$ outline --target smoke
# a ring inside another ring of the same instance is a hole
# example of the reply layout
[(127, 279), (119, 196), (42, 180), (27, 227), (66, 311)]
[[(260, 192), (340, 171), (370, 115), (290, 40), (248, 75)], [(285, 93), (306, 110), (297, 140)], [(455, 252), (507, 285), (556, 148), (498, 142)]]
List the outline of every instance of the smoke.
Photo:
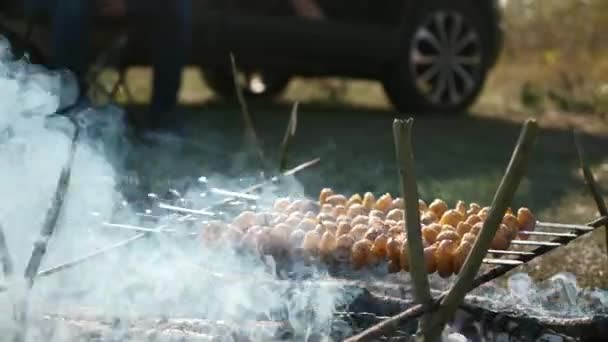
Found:
[[(124, 247), (75, 267), (37, 279), (29, 298), (32, 321), (46, 313), (80, 316), (84, 311), (93, 312), (100, 317), (131, 319), (139, 317), (191, 317), (225, 321), (235, 325), (260, 319), (289, 321), (299, 335), (306, 335), (309, 331), (328, 332), (334, 308), (353, 297), (339, 286), (313, 281), (296, 284), (278, 280), (272, 267), (256, 258), (242, 255), (224, 246), (205, 250), (197, 239), (188, 239), (161, 234), (151, 234)], [(71, 141), (75, 133), (74, 125), (66, 118), (48, 115), (76, 98), (77, 88), (71, 73), (63, 71), (51, 71), (23, 60), (13, 60), (8, 42), (3, 39), (0, 43), (0, 159), (2, 166), (0, 173), (0, 221), (7, 237), (7, 244), (15, 266), (15, 279), (2, 279), (9, 288), (18, 284), (51, 202), (61, 170), (68, 160)], [(102, 222), (117, 222), (127, 224), (140, 224), (140, 218), (126, 202), (119, 188), (121, 181), (121, 163), (131, 148), (125, 139), (121, 108), (108, 106), (104, 108), (89, 108), (75, 114), (82, 130), (73, 163), (71, 181), (56, 232), (50, 242), (41, 269), (47, 269), (132, 237), (138, 233), (100, 226)], [(254, 179), (229, 179), (221, 175), (208, 175), (184, 194), (180, 203), (200, 208), (217, 199), (207, 191), (213, 186), (237, 191)], [(8, 336), (13, 325), (12, 309), (17, 291), (0, 292), (0, 336)], [(291, 177), (275, 188), (262, 193), (261, 206), (270, 204), (280, 191), (303, 194), (302, 187)], [(308, 270), (313, 280), (327, 277), (322, 271)], [(187, 222), (170, 227), (177, 230), (187, 230)]]

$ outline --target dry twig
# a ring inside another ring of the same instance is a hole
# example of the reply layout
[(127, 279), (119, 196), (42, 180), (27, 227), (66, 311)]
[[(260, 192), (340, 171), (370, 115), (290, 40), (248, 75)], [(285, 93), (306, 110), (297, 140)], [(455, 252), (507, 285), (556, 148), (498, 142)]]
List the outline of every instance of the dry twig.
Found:
[[(575, 146), (576, 148), (581, 170), (582, 170), (585, 181), (593, 197), (599, 212), (601, 216), (608, 216), (608, 209), (602, 195), (594, 176), (587, 163), (583, 146), (582, 139), (579, 133), (573, 130), (573, 135)], [(608, 254), (608, 225), (605, 225), (605, 239), (607, 251)]]
[[(426, 268), (419, 217), (418, 193), (414, 166), (413, 149), (411, 143), (411, 132), (413, 123), (413, 119), (405, 120), (395, 119), (393, 125), (398, 170), (399, 170), (402, 198), (404, 199), (407, 237), (407, 248), (403, 249), (402, 253), (407, 253), (407, 257), (410, 261), (410, 271), (414, 285), (416, 300), (418, 304), (426, 304), (430, 302), (431, 298), (427, 272)], [(421, 321), (420, 329), (426, 340), (431, 341), (438, 340), (440, 335), (431, 332), (428, 328), (428, 317), (423, 317)]]

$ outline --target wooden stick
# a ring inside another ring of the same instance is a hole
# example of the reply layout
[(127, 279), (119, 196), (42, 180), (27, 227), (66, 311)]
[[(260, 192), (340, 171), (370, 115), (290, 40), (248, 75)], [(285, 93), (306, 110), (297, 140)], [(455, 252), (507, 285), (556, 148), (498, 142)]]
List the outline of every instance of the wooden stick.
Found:
[(7, 280), (12, 276), (13, 272), (13, 264), (11, 256), (10, 257), (10, 252), (6, 243), (6, 239), (2, 225), (0, 223), (0, 256), (4, 277)]
[(511, 243), (512, 245), (533, 246), (550, 246), (557, 247), (561, 246), (561, 244), (554, 242), (541, 241), (523, 240), (512, 240)]
[(567, 237), (576, 238), (577, 236), (576, 234), (568, 233), (558, 233), (539, 231), (530, 231), (522, 230), (517, 233), (520, 235), (537, 236), (558, 237)]
[[(418, 304), (427, 304), (431, 301), (430, 289), (426, 267), (419, 216), (418, 193), (414, 165), (413, 150), (411, 142), (411, 132), (413, 124), (413, 119), (405, 120), (395, 119), (393, 123), (393, 131), (395, 143), (396, 154), (402, 197), (404, 199), (407, 237), (407, 248), (402, 251), (410, 261), (410, 273), (412, 277), (414, 286), (416, 300)], [(428, 317), (423, 317), (419, 331), (424, 335), (425, 340), (432, 341), (439, 341), (440, 335), (427, 329), (428, 325)]]
[[(581, 170), (582, 170), (585, 181), (592, 195), (601, 216), (608, 216), (608, 209), (602, 195), (599, 187), (592, 172), (587, 163), (582, 141), (582, 139), (577, 131), (573, 130), (573, 135)], [(608, 225), (605, 225), (605, 235), (606, 251), (608, 254)]]
[(582, 225), (568, 224), (555, 223), (543, 222), (538, 221), (536, 225), (537, 228), (550, 228), (554, 229), (571, 230), (579, 230), (590, 231), (596, 229), (591, 227)]
[(101, 249), (92, 253), (63, 264), (55, 266), (45, 270), (41, 271), (36, 275), (39, 277), (43, 277), (51, 275), (63, 270), (69, 269), (86, 262), (115, 250), (121, 247), (126, 246), (145, 237), (149, 233), (140, 233), (130, 238), (107, 247)]
[(246, 132), (247, 137), (251, 140), (251, 142), (256, 149), (258, 156), (259, 161), (263, 170), (265, 170), (267, 165), (266, 160), (262, 146), (262, 143), (257, 134), (241, 87), (238, 76), (238, 71), (234, 55), (230, 53), (231, 68), (232, 72), (234, 85), (238, 101), (240, 105), (244, 120)]
[(518, 256), (523, 255), (533, 255), (535, 254), (531, 252), (521, 251), (501, 250), (497, 250), (492, 249), (488, 250), (488, 253), (494, 254), (507, 255), (514, 255)]
[(281, 146), (280, 150), (279, 167), (280, 172), (285, 171), (287, 163), (287, 157), (291, 141), (295, 135), (297, 127), (297, 122), (299, 103), (295, 102), (292, 108), (292, 110)]
[(526, 172), (528, 163), (531, 157), (533, 148), (537, 137), (538, 127), (535, 120), (527, 120), (524, 125), (510, 162), (496, 193), (487, 218), (484, 222), (482, 229), (474, 243), (472, 250), (466, 259), (455, 283), (441, 303), (440, 309), (434, 317), (434, 329), (442, 331), (444, 326), (454, 314), (459, 305), (470, 290), (477, 274), (504, 215), (511, 203), (517, 189)]
[(236, 192), (217, 188), (212, 188), (208, 191), (214, 194), (236, 198), (252, 201), (256, 201), (260, 199), (260, 197), (256, 195), (249, 194), (240, 192)]
[(499, 259), (485, 258), (481, 262), (485, 264), (496, 265), (511, 265), (518, 266), (523, 264), (523, 262), (518, 260), (508, 259)]

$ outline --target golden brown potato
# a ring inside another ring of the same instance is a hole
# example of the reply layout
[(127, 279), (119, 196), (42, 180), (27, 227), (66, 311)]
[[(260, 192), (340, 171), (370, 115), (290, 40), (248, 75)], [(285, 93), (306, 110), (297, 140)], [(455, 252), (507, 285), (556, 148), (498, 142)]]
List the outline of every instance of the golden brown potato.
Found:
[(459, 211), (452, 209), (445, 211), (439, 222), (440, 224), (445, 225), (449, 225), (453, 227), (457, 227), (458, 223), (464, 220), (464, 217)]
[(469, 208), (466, 213), (468, 217), (469, 216), (478, 214), (481, 209), (480, 205), (476, 203), (470, 203)]
[(443, 200), (439, 199), (435, 199), (429, 206), (429, 211), (433, 212), (437, 217), (442, 217), (444, 213), (448, 210), (448, 206)]
[(477, 214), (472, 214), (467, 218), (465, 222), (473, 226), (478, 223), (483, 221), (482, 220)]
[(321, 240), (319, 244), (319, 250), (322, 255), (328, 255), (333, 252), (336, 247), (336, 239), (334, 234), (329, 231), (326, 231), (322, 236)]
[[(519, 230), (530, 231), (534, 231), (536, 227), (536, 219), (532, 212), (527, 208), (523, 207), (518, 210), (517, 218), (519, 225)], [(529, 235), (518, 235), (522, 239), (527, 239)]]
[(314, 231), (321, 236), (327, 231), (326, 227), (320, 223), (316, 225)]
[(363, 238), (371, 241), (374, 242), (377, 237), (382, 234), (382, 231), (376, 228), (369, 228)]
[(342, 248), (347, 249), (350, 251), (355, 242), (354, 238), (350, 235), (348, 234), (344, 234), (346, 235), (339, 236), (336, 241), (336, 248)]
[(374, 208), (384, 213), (387, 213), (392, 205), (393, 200), (392, 196), (388, 193), (385, 193), (385, 194), (378, 198), (378, 199), (375, 204)]
[(372, 247), (372, 253), (374, 253), (377, 257), (381, 259), (385, 259), (387, 256), (387, 245), (389, 237), (385, 234), (380, 234), (375, 240)]
[(471, 233), (467, 233), (463, 235), (462, 241), (466, 241), (470, 243), (470, 244), (474, 244), (476, 240), (477, 236), (475, 234)]
[(389, 235), (392, 237), (399, 235), (405, 232), (404, 231), (404, 227), (394, 226), (389, 229), (388, 234)]
[(368, 220), (368, 225), (371, 227), (381, 228), (384, 224), (383, 220), (379, 218), (374, 216), (370, 216)]
[(453, 261), (453, 265), (454, 273), (458, 274), (471, 251), (474, 244), (464, 239), (463, 240), (454, 254)]
[(345, 206), (343, 205), (336, 205), (333, 209), (331, 213), (333, 216), (337, 218), (343, 215), (345, 215), (347, 214), (347, 210)]
[(323, 213), (321, 213), (317, 215), (317, 218), (318, 222), (329, 221), (335, 222), (336, 218), (336, 217), (332, 216), (334, 215)]
[(291, 226), (285, 223), (284, 223), (277, 225), (273, 228), (272, 229), (271, 234), (274, 235), (281, 237), (283, 239), (287, 240), (291, 234), (293, 225)]
[(433, 246), (426, 247), (424, 250), (424, 256), (428, 274), (431, 274), (437, 271), (437, 261), (435, 255), (436, 249), (437, 249), (436, 245), (431, 245)]
[(503, 224), (501, 224), (492, 241), (490, 247), (492, 249), (505, 250), (509, 248), (510, 241), (509, 241), (508, 237), (510, 233), (509, 229)]
[[(425, 212), (428, 211), (428, 207), (426, 203), (421, 199), (419, 199), (418, 202), (418, 207), (419, 211)], [(403, 208), (404, 210), (404, 207)]]
[(483, 227), (483, 222), (479, 222), (474, 225), (473, 226), (470, 231), (470, 233), (477, 235), (480, 233)]
[(352, 228), (350, 224), (345, 222), (343, 222), (339, 224), (337, 229), (336, 236), (339, 237), (343, 235), (349, 234)]
[(373, 259), (371, 255), (371, 249), (373, 245), (371, 241), (364, 239), (359, 241), (358, 241), (353, 245), (351, 253), (351, 260), (353, 265), (355, 269), (359, 269), (364, 267), (370, 264)]
[(450, 240), (459, 242), (461, 240), (461, 236), (455, 231), (449, 230), (445, 230), (443, 231), (437, 235), (436, 240), (437, 241)]
[(431, 226), (430, 225), (428, 226), (424, 226), (421, 231), (422, 236), (429, 244), (433, 244), (435, 242), (439, 232)]
[(451, 231), (456, 232), (456, 228), (454, 226), (445, 224), (443, 225), (441, 225), (441, 229), (442, 233), (444, 231)]
[(350, 235), (357, 241), (363, 239), (368, 230), (368, 229), (367, 225), (359, 224), (358, 224), (351, 229)]
[(456, 202), (455, 210), (459, 212), (462, 216), (464, 218), (466, 217), (467, 207), (464, 201), (460, 200)]
[(403, 271), (409, 272), (410, 268), (409, 248), (408, 246), (407, 239), (405, 239), (401, 245), (401, 248), (399, 252), (399, 260), (400, 266)]
[(486, 220), (490, 210), (490, 207), (485, 207), (481, 209), (477, 214), (482, 220)]
[(325, 203), (331, 204), (333, 206), (342, 205), (342, 206), (346, 205), (347, 201), (347, 198), (343, 195), (339, 194), (335, 194), (326, 198)]
[(337, 230), (337, 226), (335, 222), (329, 221), (324, 221), (321, 223), (325, 228), (325, 230), (331, 232), (332, 234), (336, 234)]
[(302, 248), (308, 251), (316, 251), (318, 248), (321, 238), (321, 236), (315, 231), (309, 231), (311, 232), (307, 232), (302, 243)]
[(368, 224), (369, 220), (369, 217), (364, 215), (358, 215), (351, 221), (351, 225), (354, 226), (358, 225), (359, 224)]
[(355, 194), (353, 194), (348, 200), (346, 204), (346, 206), (348, 209), (351, 205), (356, 204), (360, 204), (362, 203), (362, 199), (360, 195), (357, 193)]
[(329, 188), (325, 188), (320, 191), (319, 200), (319, 204), (322, 205), (326, 203), (327, 198), (333, 195), (334, 193), (335, 192), (331, 189)]
[(325, 203), (327, 204), (323, 204), (320, 209), (320, 213), (327, 214), (332, 214), (333, 212), (333, 206), (329, 204)]
[(273, 205), (273, 210), (277, 212), (282, 212), (286, 210), (287, 208), (291, 203), (289, 199), (287, 198), (280, 198), (276, 200)]
[(398, 198), (393, 199), (391, 206), (391, 210), (395, 209), (399, 209), (404, 210), (404, 208), (405, 208), (403, 199), (398, 197)]
[(273, 215), (269, 212), (258, 212), (260, 213), (256, 213), (255, 224), (260, 225), (269, 225), (272, 223), (273, 219)]
[(245, 229), (254, 225), (255, 225), (256, 221), (256, 215), (254, 212), (250, 211), (244, 211), (235, 218), (232, 223), (234, 226), (240, 229)]
[(463, 235), (467, 233), (472, 229), (472, 225), (466, 222), (460, 222), (457, 227), (456, 232), (461, 236), (465, 236)]
[(436, 214), (435, 213), (431, 211), (427, 211), (422, 215), (420, 220), (421, 224), (426, 225), (430, 225), (430, 224), (438, 222), (438, 218)]
[(389, 226), (389, 229), (394, 226), (396, 226), (398, 221), (394, 220), (390, 220), (388, 219), (384, 221), (384, 224), (387, 226)]
[(376, 202), (375, 196), (370, 192), (366, 192), (364, 195), (363, 201), (362, 204), (366, 211), (368, 212), (373, 209)]
[(390, 237), (387, 241), (386, 245), (385, 247), (388, 259), (396, 262), (400, 262), (400, 257), (402, 245), (402, 240), (399, 239), (394, 237)]
[(517, 218), (512, 214), (506, 214), (503, 218), (502, 223), (506, 225), (508, 227), (511, 234), (508, 236), (509, 240), (512, 240), (516, 238), (518, 234), (519, 230), (519, 224)]
[(511, 207), (507, 207), (506, 212), (505, 210), (505, 215), (509, 214), (512, 215), (514, 214), (513, 211)]
[(360, 215), (366, 215), (366, 209), (361, 204), (357, 204), (355, 203), (349, 207), (347, 211), (347, 215), (352, 218), (354, 218)]
[(384, 220), (385, 216), (385, 213), (379, 210), (375, 209), (374, 209), (370, 211), (369, 215), (370, 219), (371, 217), (375, 217), (381, 220)]
[(296, 228), (302, 221), (303, 220), (297, 217), (290, 217), (282, 224), (286, 224), (287, 225)]
[(300, 229), (306, 232), (313, 230), (316, 226), (318, 221), (307, 218), (305, 218), (295, 227), (298, 229)]
[(435, 252), (435, 257), (437, 265), (437, 271), (441, 277), (445, 278), (449, 277), (454, 273), (453, 264), (453, 256), (459, 246), (458, 242), (451, 240), (442, 240), (437, 248)]
[(292, 232), (289, 237), (289, 243), (292, 248), (296, 248), (301, 247), (306, 234), (306, 232), (300, 229), (297, 229)]
[(386, 216), (387, 221), (388, 220), (392, 220), (396, 221), (403, 220), (405, 216), (404, 210), (402, 209), (392, 209), (391, 212), (390, 210)]

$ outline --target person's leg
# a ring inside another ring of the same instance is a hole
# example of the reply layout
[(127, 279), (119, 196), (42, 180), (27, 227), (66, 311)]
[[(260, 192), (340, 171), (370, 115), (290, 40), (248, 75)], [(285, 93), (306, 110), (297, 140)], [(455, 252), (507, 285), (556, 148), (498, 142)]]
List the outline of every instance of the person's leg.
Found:
[(154, 72), (152, 98), (150, 108), (150, 120), (157, 125), (173, 124), (176, 119), (171, 113), (176, 108), (182, 77), (182, 70), (188, 61), (192, 39), (192, 5), (190, 0), (175, 0), (178, 7), (178, 19), (173, 21), (169, 20), (164, 25), (158, 25), (151, 35), (152, 39), (152, 59)]
[(52, 6), (52, 23), (51, 46), (50, 57), (51, 65), (56, 68), (66, 68), (75, 73), (78, 78), (82, 80), (85, 74), (88, 54), (88, 36), (93, 12), (92, 1), (86, 0), (54, 0), (54, 6)]

